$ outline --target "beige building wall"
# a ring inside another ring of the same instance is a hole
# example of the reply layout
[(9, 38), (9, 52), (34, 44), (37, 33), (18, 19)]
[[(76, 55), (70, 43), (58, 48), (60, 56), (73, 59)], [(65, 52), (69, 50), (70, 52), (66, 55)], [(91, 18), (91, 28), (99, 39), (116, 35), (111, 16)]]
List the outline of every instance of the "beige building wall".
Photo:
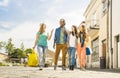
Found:
[[(97, 24), (101, 29), (101, 23), (100, 25), (101, 21), (100, 18), (101, 20), (101, 0), (91, 0), (91, 1), (89, 5), (84, 14), (85, 18), (85, 20), (87, 27), (91, 27), (89, 26), (94, 27), (94, 20), (96, 22), (96, 26)], [(98, 32), (95, 31), (94, 33), (94, 31), (90, 30), (90, 31), (88, 31), (88, 33), (90, 37), (90, 42), (91, 44), (90, 45), (92, 49), (92, 41), (96, 39), (98, 36), (99, 38), (99, 34), (101, 35), (101, 34), (100, 34), (98, 29)], [(92, 58), (91, 54), (90, 56), (86, 57), (89, 58), (89, 62), (87, 63), (88, 65), (86, 66), (91, 67), (91, 66), (94, 67), (99, 67), (100, 65), (100, 61), (92, 63), (91, 56)], [(98, 60), (101, 55), (101, 51), (99, 48), (99, 55)], [(104, 31), (104, 27), (103, 29), (101, 31)], [(92, 33), (90, 33), (91, 31), (92, 31)], [(104, 35), (102, 34), (102, 35), (102, 36)]]
[[(87, 27), (92, 26), (90, 27), (94, 26), (94, 22), (93, 24), (94, 20), (93, 17), (96, 12), (96, 18), (98, 26), (99, 24), (100, 29), (98, 34), (99, 38), (99, 57), (105, 56), (104, 55), (104, 53), (106, 53), (106, 67), (108, 68), (112, 68), (113, 65), (113, 68), (120, 68), (120, 25), (119, 27), (120, 23), (119, 24), (120, 16), (120, 0), (90, 0), (92, 1), (90, 3), (84, 14)], [(107, 52), (104, 52), (103, 54), (103, 42), (105, 39), (106, 41), (106, 50), (104, 50), (105, 51)], [(94, 36), (91, 36), (91, 42), (97, 35), (97, 34), (95, 35), (91, 34)], [(112, 22), (111, 21), (111, 1), (112, 1)], [(89, 56), (90, 60), (89, 58), (89, 64), (91, 64), (91, 56)], [(111, 22), (112, 24), (112, 31), (110, 29), (111, 25)], [(111, 47), (112, 49), (113, 47), (113, 55), (110, 54), (112, 54)], [(104, 1), (106, 1), (105, 5), (104, 6)], [(103, 10), (106, 9), (105, 12), (105, 14)], [(112, 37), (112, 42), (111, 41), (111, 35)], [(111, 42), (112, 44), (112, 48), (111, 46)], [(112, 32), (112, 35), (110, 33)], [(109, 8), (108, 6), (109, 3)], [(104, 9), (102, 8), (105, 7)], [(108, 46), (107, 44), (108, 42)], [(119, 46), (118, 44), (119, 42)], [(112, 57), (113, 56), (113, 59)]]
[(116, 37), (119, 36), (119, 43), (120, 41), (120, 0), (112, 0), (112, 37), (113, 43), (112, 41), (113, 45), (113, 68), (120, 68), (120, 65), (118, 65), (118, 61), (120, 61), (119, 57), (120, 59), (120, 52), (118, 50), (120, 47), (117, 46), (118, 42), (117, 43)]
[[(110, 25), (110, 18), (109, 20), (110, 16), (109, 14), (111, 13), (105, 8), (109, 8), (107, 6), (108, 3), (107, 2), (108, 0), (91, 0), (91, 2), (85, 12), (84, 15), (86, 19), (85, 20), (88, 27), (90, 26), (94, 26), (94, 21), (93, 17), (95, 13), (96, 17), (97, 23), (97, 26), (98, 24), (100, 29), (98, 34), (99, 38), (99, 58), (102, 57), (104, 57), (106, 61), (106, 65), (107, 69), (109, 67), (111, 67), (111, 60), (110, 49), (108, 49), (108, 47), (110, 48), (110, 42), (108, 46), (107, 46), (107, 42), (111, 41), (107, 39), (107, 32), (108, 34), (107, 29), (110, 31), (107, 27), (111, 26)], [(106, 49), (105, 50), (103, 47), (103, 43), (105, 42)], [(94, 34), (92, 37), (91, 35), (91, 41), (95, 38)], [(107, 1), (105, 3), (105, 6), (103, 2), (103, 1)], [(105, 14), (103, 10), (106, 9), (105, 12)], [(99, 59), (99, 63), (100, 65), (100, 61)], [(118, 10), (117, 8), (116, 10)], [(103, 48), (104, 50), (103, 52)], [(110, 11), (110, 8), (109, 9)], [(110, 35), (109, 36), (110, 38)]]
[(87, 23), (86, 22), (87, 26), (87, 27), (92, 26), (93, 26), (93, 23), (94, 19), (93, 18), (95, 13), (96, 13), (95, 17), (96, 16), (97, 23), (99, 24), (99, 20), (98, 19), (100, 18), (100, 14), (99, 13), (101, 9), (100, 6), (100, 0), (91, 0), (91, 2), (86, 10), (84, 14), (85, 18), (85, 20)]
[[(100, 41), (99, 42), (101, 54), (100, 53), (100, 57), (105, 57), (103, 56), (107, 57), (105, 58), (106, 62), (106, 68), (112, 68), (112, 62), (111, 57), (112, 59), (111, 54), (111, 45), (110, 47), (111, 44), (110, 39), (111, 41), (110, 36), (110, 27), (111, 21), (110, 20), (111, 14), (110, 16), (111, 12), (110, 14), (111, 6), (110, 8), (111, 4), (111, 0), (101, 0), (101, 12), (100, 27), (100, 35), (99, 33)], [(103, 53), (105, 50), (103, 52), (103, 41), (107, 42), (106, 43), (106, 50), (105, 54)], [(106, 56), (104, 55), (106, 54)]]
[[(107, 33), (106, 29), (107, 31), (107, 15), (106, 13), (103, 17), (101, 12), (100, 26), (99, 40), (99, 54), (100, 52), (99, 56), (102, 57), (103, 57), (103, 54), (102, 43), (105, 39), (106, 41), (107, 43)], [(108, 65), (108, 55), (107, 48), (107, 44), (106, 42), (106, 59), (105, 57), (106, 61), (106, 68)]]
[(102, 16), (100, 20), (100, 31), (99, 36), (100, 40), (99, 44), (100, 46), (100, 50), (99, 50), (101, 53), (100, 54), (100, 58), (102, 55), (102, 45), (102, 41), (106, 39), (107, 34), (106, 29), (107, 25), (106, 21), (107, 23), (107, 15), (103, 16)]
[[(87, 66), (88, 68), (91, 68), (91, 67), (99, 67), (99, 61), (98, 62), (92, 62), (92, 55), (87, 56), (88, 62), (87, 62)], [(89, 41), (88, 43), (87, 46), (90, 46), (91, 49), (92, 49), (92, 41), (99, 37), (99, 30), (96, 31), (96, 33), (92, 34), (91, 36), (89, 35), (90, 38), (89, 38)], [(92, 30), (88, 31), (88, 34), (89, 32), (92, 31)], [(94, 31), (94, 30), (93, 30)]]

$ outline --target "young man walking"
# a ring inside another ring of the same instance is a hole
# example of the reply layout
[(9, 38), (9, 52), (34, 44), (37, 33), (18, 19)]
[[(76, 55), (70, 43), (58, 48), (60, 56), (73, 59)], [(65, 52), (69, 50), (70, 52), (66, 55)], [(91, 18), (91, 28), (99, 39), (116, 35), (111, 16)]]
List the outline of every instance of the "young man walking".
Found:
[(66, 63), (66, 59), (67, 47), (67, 33), (65, 27), (65, 20), (64, 19), (60, 19), (60, 27), (55, 30), (55, 34), (54, 43), (53, 47), (55, 48), (56, 45), (55, 57), (54, 66), (54, 70), (56, 70), (58, 59), (61, 49), (62, 51), (62, 70), (66, 70), (65, 63)]

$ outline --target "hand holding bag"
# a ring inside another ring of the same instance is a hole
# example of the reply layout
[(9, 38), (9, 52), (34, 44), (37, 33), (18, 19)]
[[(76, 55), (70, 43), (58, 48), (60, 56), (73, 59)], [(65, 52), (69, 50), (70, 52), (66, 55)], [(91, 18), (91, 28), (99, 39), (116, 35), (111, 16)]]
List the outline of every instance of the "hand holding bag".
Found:
[(32, 48), (32, 52), (28, 57), (28, 66), (38, 66), (38, 59), (37, 54)]

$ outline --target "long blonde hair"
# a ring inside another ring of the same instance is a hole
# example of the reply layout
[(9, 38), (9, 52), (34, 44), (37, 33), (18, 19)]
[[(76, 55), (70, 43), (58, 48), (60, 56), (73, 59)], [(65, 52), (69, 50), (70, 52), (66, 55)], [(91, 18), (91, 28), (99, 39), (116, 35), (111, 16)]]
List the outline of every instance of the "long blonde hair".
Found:
[[(86, 39), (86, 29), (85, 25), (80, 26), (82, 27), (83, 31), (82, 30), (83, 36), (83, 38)], [(79, 38), (80, 36), (81, 30), (79, 33)]]
[(47, 26), (43, 23), (40, 24), (40, 28), (39, 31), (41, 35), (43, 32), (45, 32), (44, 27), (45, 26)]

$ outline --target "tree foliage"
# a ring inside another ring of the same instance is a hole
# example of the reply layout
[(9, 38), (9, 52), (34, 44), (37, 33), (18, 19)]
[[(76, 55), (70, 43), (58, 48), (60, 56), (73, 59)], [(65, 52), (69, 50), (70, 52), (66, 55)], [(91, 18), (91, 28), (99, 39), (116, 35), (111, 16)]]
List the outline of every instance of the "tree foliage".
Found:
[(0, 50), (5, 47), (6, 43), (2, 41), (0, 41)]
[(8, 41), (5, 46), (5, 49), (9, 56), (10, 55), (14, 52), (14, 50), (15, 48), (13, 42), (12, 44), (12, 39), (10, 38), (9, 37)]
[(25, 48), (24, 47), (23, 41), (20, 46), (20, 48), (23, 52)]
[(32, 49), (30, 48), (29, 48), (25, 50), (26, 54), (32, 53)]
[(15, 48), (13, 53), (11, 53), (10, 57), (13, 58), (21, 58), (22, 54), (23, 53), (21, 49), (17, 48), (16, 50)]
[(21, 43), (20, 48), (18, 48), (14, 47), (14, 43), (13, 45), (12, 40), (10, 37), (8, 40), (8, 42), (0, 42), (0, 49), (2, 49), (4, 47), (9, 56), (9, 57), (14, 58), (18, 58), (18, 59), (27, 57), (27, 54), (32, 52), (32, 49), (31, 48), (25, 49), (23, 42)]

